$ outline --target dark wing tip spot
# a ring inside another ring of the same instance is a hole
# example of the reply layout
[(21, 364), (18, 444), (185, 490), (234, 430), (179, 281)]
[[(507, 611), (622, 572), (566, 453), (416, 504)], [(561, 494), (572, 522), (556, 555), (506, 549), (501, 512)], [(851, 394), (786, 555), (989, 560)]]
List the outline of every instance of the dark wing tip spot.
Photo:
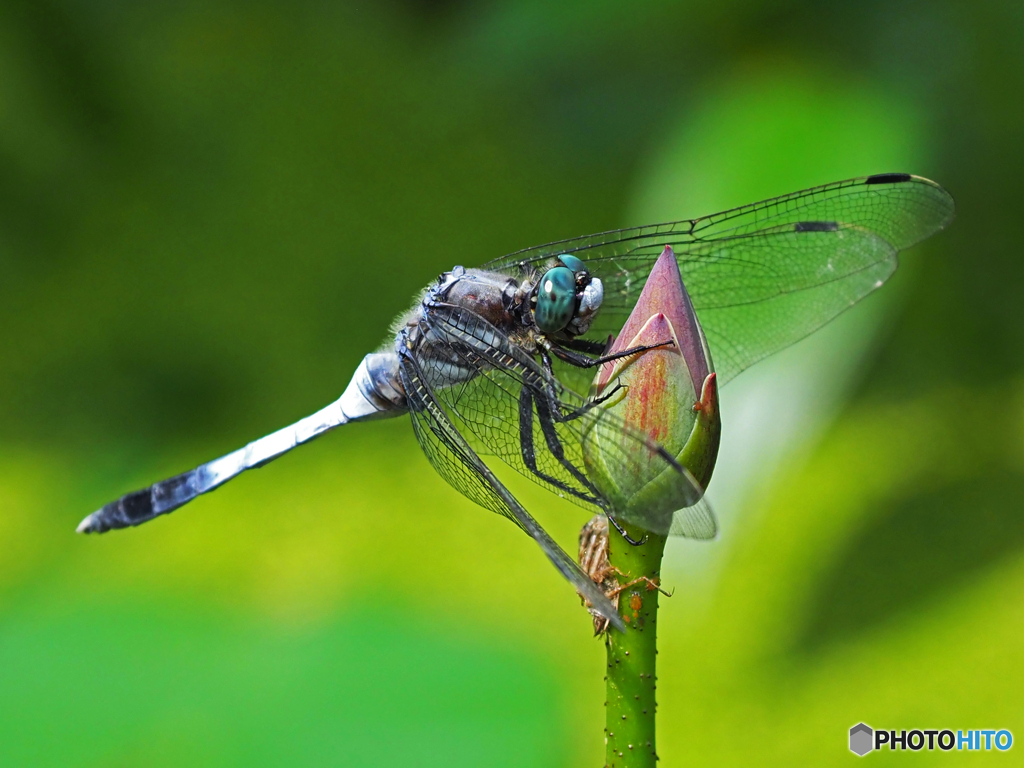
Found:
[(911, 174), (903, 173), (884, 173), (870, 176), (865, 179), (864, 184), (886, 184), (907, 182), (912, 178)]
[(838, 223), (834, 221), (805, 221), (794, 223), (794, 231), (799, 232), (833, 232), (839, 229)]

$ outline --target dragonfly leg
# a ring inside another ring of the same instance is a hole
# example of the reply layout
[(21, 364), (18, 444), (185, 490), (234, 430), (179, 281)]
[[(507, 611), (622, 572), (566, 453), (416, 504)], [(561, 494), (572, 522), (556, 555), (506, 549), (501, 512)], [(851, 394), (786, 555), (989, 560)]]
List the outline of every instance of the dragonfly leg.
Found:
[(560, 421), (566, 422), (575, 420), (583, 416), (595, 407), (605, 402), (613, 397), (621, 390), (625, 388), (623, 384), (618, 384), (610, 390), (599, 396), (589, 400), (583, 405), (567, 413), (560, 415)]
[(654, 345), (641, 345), (610, 355), (605, 355), (595, 358), (591, 358), (560, 345), (548, 342), (548, 350), (562, 361), (579, 368), (592, 368), (613, 361), (651, 350), (674, 345), (673, 339), (662, 343)]
[(644, 544), (648, 539), (648, 535), (646, 534), (638, 541), (632, 538), (617, 521), (614, 516), (609, 514), (608, 517), (609, 521), (623, 538), (629, 545), (638, 546)]
[(530, 389), (524, 386), (520, 393), (520, 445), (522, 458), (526, 467), (538, 477), (560, 489), (582, 500), (602, 506), (596, 490), (583, 473), (567, 459), (551, 418), (550, 412), (539, 398), (536, 403), (539, 421), (549, 450), (556, 459), (591, 495), (582, 492), (543, 472), (537, 465), (533, 437), (533, 424), (534, 398)]
[(555, 427), (555, 422), (551, 409), (542, 399), (537, 399), (536, 404), (538, 417), (542, 432), (549, 450), (567, 471), (594, 495), (596, 502), (598, 495), (597, 490), (589, 480), (565, 455), (561, 440)]
[(567, 413), (562, 413), (561, 403), (554, 388), (555, 377), (550, 356), (542, 346), (539, 351), (542, 360), (542, 364), (547, 377), (544, 394), (548, 397), (548, 406), (556, 421), (560, 422), (568, 422), (580, 418), (593, 408), (605, 402), (615, 396), (625, 386), (618, 384), (607, 392), (595, 398), (590, 399), (581, 406)]
[(607, 341), (601, 342), (576, 338), (558, 342), (561, 347), (571, 350), (599, 356), (603, 354), (610, 345), (612, 340), (610, 335)]
[(543, 369), (545, 373), (545, 391), (550, 403), (554, 406), (557, 412), (558, 395), (555, 388), (555, 384), (557, 380), (554, 373), (551, 357), (546, 348), (542, 346), (538, 349), (541, 359)]

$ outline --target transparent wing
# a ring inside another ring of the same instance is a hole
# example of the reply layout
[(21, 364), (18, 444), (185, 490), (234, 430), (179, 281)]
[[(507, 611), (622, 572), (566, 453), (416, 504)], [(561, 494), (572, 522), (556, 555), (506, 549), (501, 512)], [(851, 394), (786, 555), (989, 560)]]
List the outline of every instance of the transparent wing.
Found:
[(656, 259), (667, 244), (675, 251), (683, 279), (707, 336), (722, 384), (750, 365), (810, 334), (883, 284), (897, 267), (897, 254), (945, 227), (954, 217), (954, 202), (948, 193), (933, 181), (907, 174), (882, 174), (833, 183), (696, 219), (608, 232), (527, 249), (486, 264), (483, 268), (516, 273), (536, 268), (556, 254), (570, 253), (586, 261), (591, 272), (602, 279), (606, 293), (601, 310), (587, 337), (601, 340), (621, 329)]
[(535, 540), (555, 567), (597, 611), (621, 631), (626, 629), (614, 606), (597, 585), (547, 533), (491, 472), (451, 421), (434, 397), (416, 360), (406, 355), (402, 364), (402, 375), (408, 397), (415, 434), (429, 461), (444, 479), (473, 501), (511, 519)]
[(706, 499), (702, 497), (694, 505), (678, 510), (674, 514), (668, 534), (692, 539), (707, 540), (717, 538), (718, 533), (717, 520)]
[[(706, 504), (698, 510), (677, 512), (675, 520), (627, 515), (612, 506), (589, 479), (584, 458), (586, 444), (600, 441), (603, 464), (613, 467), (614, 476), (653, 474), (670, 467), (674, 493), (691, 505), (697, 505), (704, 493), (690, 474), (673, 459), (664, 448), (605, 409), (595, 406), (551, 377), (524, 349), (480, 316), (465, 308), (440, 304), (429, 309), (430, 343), (445, 352), (445, 368), (425, 350), (419, 355), (421, 365), (431, 371), (436, 398), (475, 452), (497, 457), (512, 468), (559, 495), (589, 509), (607, 513), (659, 534), (673, 533), (701, 539), (714, 538), (718, 529)], [(488, 505), (463, 488), (464, 482), (448, 482), (484, 506)]]

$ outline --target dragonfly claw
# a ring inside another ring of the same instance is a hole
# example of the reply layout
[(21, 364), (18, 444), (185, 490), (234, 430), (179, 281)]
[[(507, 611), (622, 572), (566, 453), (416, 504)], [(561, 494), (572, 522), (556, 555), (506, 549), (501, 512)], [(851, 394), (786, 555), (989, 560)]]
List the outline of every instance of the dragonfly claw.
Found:
[(648, 536), (646, 533), (639, 541), (632, 538), (625, 530), (615, 519), (612, 515), (608, 515), (608, 519), (625, 541), (633, 546), (639, 546), (644, 544), (648, 540)]

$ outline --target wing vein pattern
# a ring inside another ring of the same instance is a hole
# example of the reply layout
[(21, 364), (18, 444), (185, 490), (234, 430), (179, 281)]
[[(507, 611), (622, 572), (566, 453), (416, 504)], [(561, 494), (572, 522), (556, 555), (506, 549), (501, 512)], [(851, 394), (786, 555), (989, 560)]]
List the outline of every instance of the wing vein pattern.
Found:
[[(673, 247), (688, 291), (708, 339), (722, 385), (749, 366), (812, 333), (884, 283), (897, 268), (897, 254), (945, 227), (954, 217), (954, 203), (947, 192), (932, 181), (907, 174), (881, 174), (821, 186), (699, 218), (606, 232), (523, 250), (486, 264), (485, 268), (520, 273), (564, 252), (586, 261), (589, 270), (603, 281), (606, 299), (588, 337), (599, 340), (616, 333), (631, 310), (657, 256), (666, 245)], [(573, 386), (582, 385), (580, 373), (561, 367), (558, 374)]]

